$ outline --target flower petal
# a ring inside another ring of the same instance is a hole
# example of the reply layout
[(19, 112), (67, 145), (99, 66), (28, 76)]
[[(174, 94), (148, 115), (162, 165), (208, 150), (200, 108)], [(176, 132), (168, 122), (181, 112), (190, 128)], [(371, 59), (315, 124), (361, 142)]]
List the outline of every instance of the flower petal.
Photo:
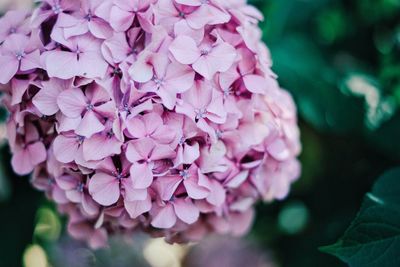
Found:
[(120, 191), (119, 184), (118, 180), (114, 177), (103, 173), (97, 173), (89, 180), (89, 192), (92, 196), (95, 201), (100, 204), (104, 206), (109, 206), (117, 202), (120, 196)]

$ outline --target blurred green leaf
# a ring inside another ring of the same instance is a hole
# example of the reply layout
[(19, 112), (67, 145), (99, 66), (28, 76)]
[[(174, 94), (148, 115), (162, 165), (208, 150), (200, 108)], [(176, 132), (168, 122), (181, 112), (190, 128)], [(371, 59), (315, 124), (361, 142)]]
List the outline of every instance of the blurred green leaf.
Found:
[(61, 231), (61, 224), (60, 220), (55, 212), (49, 208), (45, 207), (43, 207), (38, 210), (37, 215), (37, 222), (34, 231), (34, 236), (39, 238), (43, 240), (52, 241), (54, 241), (58, 239), (60, 235)]
[(371, 193), (367, 194), (361, 209), (359, 213), (341, 239), (335, 244), (330, 246), (322, 247), (322, 251), (336, 256), (353, 267), (393, 267), (400, 266), (400, 258), (398, 257), (400, 249), (400, 167), (387, 172), (375, 183)]

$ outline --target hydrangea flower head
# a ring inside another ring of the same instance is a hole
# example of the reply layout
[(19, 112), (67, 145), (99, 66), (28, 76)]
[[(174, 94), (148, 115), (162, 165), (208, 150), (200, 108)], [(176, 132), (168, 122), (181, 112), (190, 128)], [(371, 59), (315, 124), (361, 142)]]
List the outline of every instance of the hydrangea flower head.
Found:
[(21, 175), (32, 174), (32, 183), (57, 204), (60, 212), (69, 216), (68, 229), (73, 237), (86, 241), (94, 248), (106, 245), (108, 235), (116, 233), (129, 234), (138, 231), (144, 231), (154, 236), (164, 236), (170, 243), (195, 241), (212, 232), (241, 235), (247, 232), (253, 220), (255, 203), (285, 198), (291, 185), (300, 175), (300, 165), (296, 158), (301, 151), (295, 106), (289, 94), (278, 86), (267, 47), (263, 44), (257, 24), (263, 16), (243, 0), (73, 0), (44, 0), (33, 12), (12, 11), (0, 19), (0, 80), (3, 90), (3, 102), (10, 112), (7, 127), (14, 171)]

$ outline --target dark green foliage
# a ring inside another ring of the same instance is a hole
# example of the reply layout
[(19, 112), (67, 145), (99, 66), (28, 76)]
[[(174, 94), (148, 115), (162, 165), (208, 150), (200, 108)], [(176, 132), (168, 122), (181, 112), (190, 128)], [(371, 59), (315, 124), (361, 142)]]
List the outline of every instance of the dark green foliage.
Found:
[(321, 248), (322, 251), (329, 253), (338, 257), (353, 267), (395, 267), (400, 265), (399, 253), (400, 249), (400, 168), (386, 172), (375, 184), (371, 192), (366, 194), (365, 199), (360, 211), (350, 226), (341, 238), (336, 244)]

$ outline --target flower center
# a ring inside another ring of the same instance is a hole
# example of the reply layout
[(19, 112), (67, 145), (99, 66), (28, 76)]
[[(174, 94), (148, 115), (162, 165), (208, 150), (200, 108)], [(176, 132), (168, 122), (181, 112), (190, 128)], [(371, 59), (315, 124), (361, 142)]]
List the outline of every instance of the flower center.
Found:
[(179, 145), (183, 145), (186, 141), (186, 138), (183, 136), (182, 136), (179, 141)]
[(18, 30), (14, 27), (12, 27), (11, 29), (10, 27), (9, 33), (12, 34), (16, 33), (17, 31)]
[(218, 139), (221, 139), (222, 137), (222, 131), (218, 130), (215, 130), (216, 135)]
[(180, 11), (178, 16), (182, 18), (186, 18), (184, 17), (186, 16), (184, 12)]
[(206, 109), (202, 108), (203, 109), (199, 109), (195, 110), (196, 114), (196, 120), (198, 120), (206, 117), (206, 111), (207, 113)]
[(88, 104), (86, 107), (87, 111), (92, 111), (94, 107), (94, 105), (92, 104)]
[(26, 53), (22, 51), (18, 51), (20, 52), (16, 52), (15, 55), (16, 57), (19, 61), (22, 60), (23, 57), (26, 56)]
[(85, 139), (85, 137), (83, 136), (77, 135), (76, 138), (79, 144), (82, 144)]
[(52, 9), (54, 13), (54, 14), (58, 15), (59, 14), (63, 11), (60, 5), (58, 3), (56, 4), (52, 7)]
[(113, 131), (112, 132), (112, 128), (111, 130), (107, 132), (107, 138), (109, 138), (109, 139), (113, 137), (115, 135)]
[(155, 76), (154, 75), (153, 79), (152, 79), (155, 84), (156, 84), (157, 88), (158, 89), (163, 86), (164, 82), (164, 80), (162, 79), (160, 79)]
[(206, 49), (202, 49), (201, 51), (201, 55), (204, 56), (208, 55), (210, 51)]
[(86, 13), (86, 17), (85, 15), (84, 19), (90, 22), (92, 20), (93, 16), (90, 10), (87, 15)]
[(179, 173), (180, 176), (185, 180), (189, 178), (190, 176), (189, 172), (187, 171), (189, 170), (181, 170)]
[(84, 188), (84, 184), (81, 182), (77, 185), (76, 190), (77, 191), (81, 193), (83, 192)]

